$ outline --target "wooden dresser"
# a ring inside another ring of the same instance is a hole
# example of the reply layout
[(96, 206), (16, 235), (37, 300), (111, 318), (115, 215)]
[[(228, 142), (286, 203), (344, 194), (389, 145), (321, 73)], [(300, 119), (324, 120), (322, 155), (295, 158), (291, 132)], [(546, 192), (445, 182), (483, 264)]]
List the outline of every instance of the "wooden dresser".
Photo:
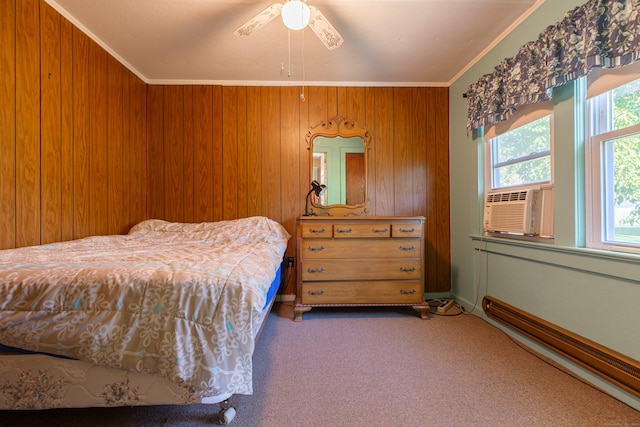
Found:
[(348, 217), (302, 216), (297, 219), (297, 293), (293, 319), (301, 322), (303, 313), (315, 307), (348, 306), (410, 306), (418, 310), (423, 319), (428, 317), (429, 305), (424, 299), (424, 242), (423, 233), (425, 217), (398, 217), (368, 216)]

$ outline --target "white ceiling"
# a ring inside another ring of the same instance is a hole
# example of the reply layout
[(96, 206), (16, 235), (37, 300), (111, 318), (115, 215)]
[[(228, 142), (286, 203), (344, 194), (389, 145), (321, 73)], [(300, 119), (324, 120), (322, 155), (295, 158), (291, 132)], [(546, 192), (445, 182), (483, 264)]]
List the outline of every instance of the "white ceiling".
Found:
[(339, 48), (329, 51), (309, 28), (299, 31), (291, 31), (289, 49), (289, 32), (278, 17), (251, 35), (240, 37), (233, 34), (236, 28), (277, 0), (46, 0), (49, 4), (86, 33), (147, 83), (191, 83), (261, 85), (307, 84), (367, 86), (448, 86), (519, 23), (546, 0), (308, 0), (308, 4), (316, 6), (343, 37), (345, 41)]

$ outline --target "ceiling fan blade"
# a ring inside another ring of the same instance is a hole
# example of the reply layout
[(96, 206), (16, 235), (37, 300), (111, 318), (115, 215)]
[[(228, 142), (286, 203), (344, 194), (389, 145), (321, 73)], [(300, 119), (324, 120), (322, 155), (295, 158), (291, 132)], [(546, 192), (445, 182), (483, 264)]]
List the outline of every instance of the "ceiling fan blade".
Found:
[(245, 36), (251, 34), (265, 25), (276, 17), (280, 15), (283, 3), (274, 3), (266, 8), (262, 11), (246, 22), (233, 32), (238, 36)]
[(336, 49), (338, 47), (343, 43), (344, 39), (328, 21), (322, 13), (314, 6), (309, 6), (310, 12), (310, 16), (309, 25), (325, 46), (330, 50)]

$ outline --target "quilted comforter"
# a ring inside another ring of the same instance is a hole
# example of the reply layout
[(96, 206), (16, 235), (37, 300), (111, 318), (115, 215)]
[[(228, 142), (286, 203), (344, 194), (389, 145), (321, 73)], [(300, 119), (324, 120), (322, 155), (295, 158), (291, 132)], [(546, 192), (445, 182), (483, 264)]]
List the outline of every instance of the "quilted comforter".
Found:
[(252, 358), (256, 328), (260, 322), (268, 288), (282, 260), (290, 236), (280, 224), (262, 216), (237, 220), (195, 224), (171, 223), (159, 220), (147, 220), (133, 227), (128, 235), (98, 236), (66, 242), (0, 251), (0, 344), (32, 351), (65, 356), (99, 365), (154, 374), (210, 395), (252, 393)]

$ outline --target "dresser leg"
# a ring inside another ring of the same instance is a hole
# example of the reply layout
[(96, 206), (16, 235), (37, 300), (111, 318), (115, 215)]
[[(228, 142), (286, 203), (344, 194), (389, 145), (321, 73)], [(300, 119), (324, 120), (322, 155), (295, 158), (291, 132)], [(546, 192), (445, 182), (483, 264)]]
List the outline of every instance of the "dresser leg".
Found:
[(296, 305), (294, 308), (293, 321), (297, 321), (298, 322), (302, 321), (302, 316), (304, 312), (308, 312), (313, 308), (309, 306), (304, 306)]
[(421, 319), (429, 319), (429, 316), (430, 308), (429, 304), (424, 304), (426, 305), (412, 306), (412, 308), (418, 311), (420, 315)]

